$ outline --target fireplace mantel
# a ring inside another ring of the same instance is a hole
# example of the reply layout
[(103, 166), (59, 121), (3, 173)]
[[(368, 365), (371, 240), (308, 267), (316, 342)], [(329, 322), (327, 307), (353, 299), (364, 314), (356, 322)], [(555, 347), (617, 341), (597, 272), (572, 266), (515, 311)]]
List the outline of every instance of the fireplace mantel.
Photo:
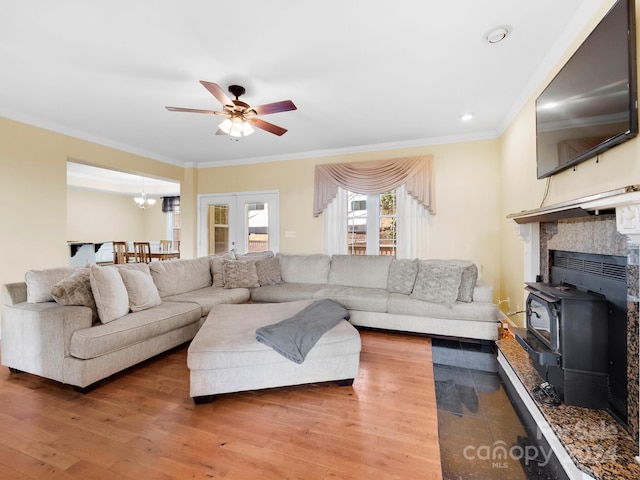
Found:
[[(522, 238), (524, 247), (524, 282), (535, 282), (537, 274), (541, 274), (541, 258), (548, 254), (550, 237), (546, 236), (553, 231), (554, 240), (564, 232), (564, 239), (575, 240), (571, 233), (576, 231), (573, 227), (557, 231), (547, 228), (544, 224), (552, 225), (560, 219), (573, 219), (580, 224), (579, 219), (584, 218), (584, 226), (597, 224), (607, 228), (610, 233), (615, 228), (619, 234), (626, 236), (627, 274), (628, 358), (636, 360), (630, 363), (628, 393), (628, 418), (629, 432), (638, 442), (640, 427), (639, 383), (638, 346), (640, 342), (639, 336), (640, 288), (640, 256), (638, 252), (640, 244), (640, 185), (632, 185), (626, 187), (535, 209), (511, 214), (506, 217), (515, 222), (517, 234)], [(602, 222), (596, 222), (596, 216), (602, 216)], [(615, 227), (611, 217), (615, 213)], [(572, 226), (575, 221), (567, 223)], [(543, 265), (545, 270), (549, 265)], [(635, 458), (640, 462), (640, 456)], [(586, 228), (587, 233), (592, 231)]]
[(618, 189), (532, 210), (523, 211), (508, 215), (507, 219), (512, 219), (519, 225), (573, 218), (584, 217), (615, 212), (618, 232), (629, 237), (632, 243), (640, 246), (640, 185), (633, 185)]

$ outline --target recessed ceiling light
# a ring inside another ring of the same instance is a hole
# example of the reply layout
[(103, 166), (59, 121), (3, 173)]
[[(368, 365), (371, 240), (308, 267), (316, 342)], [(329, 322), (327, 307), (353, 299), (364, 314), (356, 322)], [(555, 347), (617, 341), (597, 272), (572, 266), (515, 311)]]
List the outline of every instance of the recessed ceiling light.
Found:
[(500, 42), (503, 40), (512, 32), (513, 28), (508, 25), (501, 25), (493, 28), (486, 32), (483, 38), (490, 44), (495, 44)]
[(463, 115), (459, 118), (463, 121), (471, 121), (469, 120), (473, 119), (473, 114), (469, 113), (467, 113)]

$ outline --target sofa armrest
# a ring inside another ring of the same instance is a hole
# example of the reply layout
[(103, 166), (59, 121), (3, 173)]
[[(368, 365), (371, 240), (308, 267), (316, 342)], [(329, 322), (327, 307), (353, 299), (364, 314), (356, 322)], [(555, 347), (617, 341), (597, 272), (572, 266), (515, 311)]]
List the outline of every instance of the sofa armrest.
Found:
[(475, 286), (473, 294), (473, 302), (493, 302), (493, 287), (489, 284), (480, 279), (478, 279)]
[(31, 304), (24, 302), (14, 305), (4, 305), (2, 310), (1, 327), (1, 347), (0, 351), (2, 364), (22, 371), (63, 382), (63, 367), (64, 357), (69, 355), (71, 337), (76, 330), (92, 326), (92, 312), (90, 308), (81, 306), (63, 306), (53, 302), (47, 302)]
[(15, 283), (10, 283), (3, 285), (2, 292), (2, 305), (14, 305), (27, 301), (27, 287), (25, 282), (17, 282)]

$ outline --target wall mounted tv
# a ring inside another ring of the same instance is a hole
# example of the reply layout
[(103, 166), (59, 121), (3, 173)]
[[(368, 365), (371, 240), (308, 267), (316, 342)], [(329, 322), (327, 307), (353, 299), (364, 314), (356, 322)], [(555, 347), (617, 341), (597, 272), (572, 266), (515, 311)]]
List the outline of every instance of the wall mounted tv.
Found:
[(635, 11), (634, 0), (619, 0), (615, 4), (536, 100), (537, 168), (537, 178), (541, 179), (552, 175), (598, 155), (608, 149), (632, 138), (638, 134), (635, 26)]

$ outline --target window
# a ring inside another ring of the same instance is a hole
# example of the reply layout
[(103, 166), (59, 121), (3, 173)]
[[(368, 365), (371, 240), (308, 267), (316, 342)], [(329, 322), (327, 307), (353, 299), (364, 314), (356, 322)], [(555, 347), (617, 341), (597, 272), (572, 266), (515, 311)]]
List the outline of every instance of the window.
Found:
[[(323, 221), (323, 252), (328, 255), (337, 254), (379, 254), (394, 255), (398, 258), (427, 258), (428, 253), (427, 234), (429, 219), (429, 213), (412, 195), (408, 194), (405, 185), (401, 185), (395, 189), (378, 195), (358, 195), (339, 188), (334, 199), (327, 206), (322, 213)], [(354, 210), (355, 206), (363, 210)]]
[(396, 189), (381, 194), (373, 195), (364, 195), (351, 192), (347, 192), (347, 239), (348, 253), (354, 255), (375, 254), (384, 255), (395, 255), (397, 246), (396, 215)]

